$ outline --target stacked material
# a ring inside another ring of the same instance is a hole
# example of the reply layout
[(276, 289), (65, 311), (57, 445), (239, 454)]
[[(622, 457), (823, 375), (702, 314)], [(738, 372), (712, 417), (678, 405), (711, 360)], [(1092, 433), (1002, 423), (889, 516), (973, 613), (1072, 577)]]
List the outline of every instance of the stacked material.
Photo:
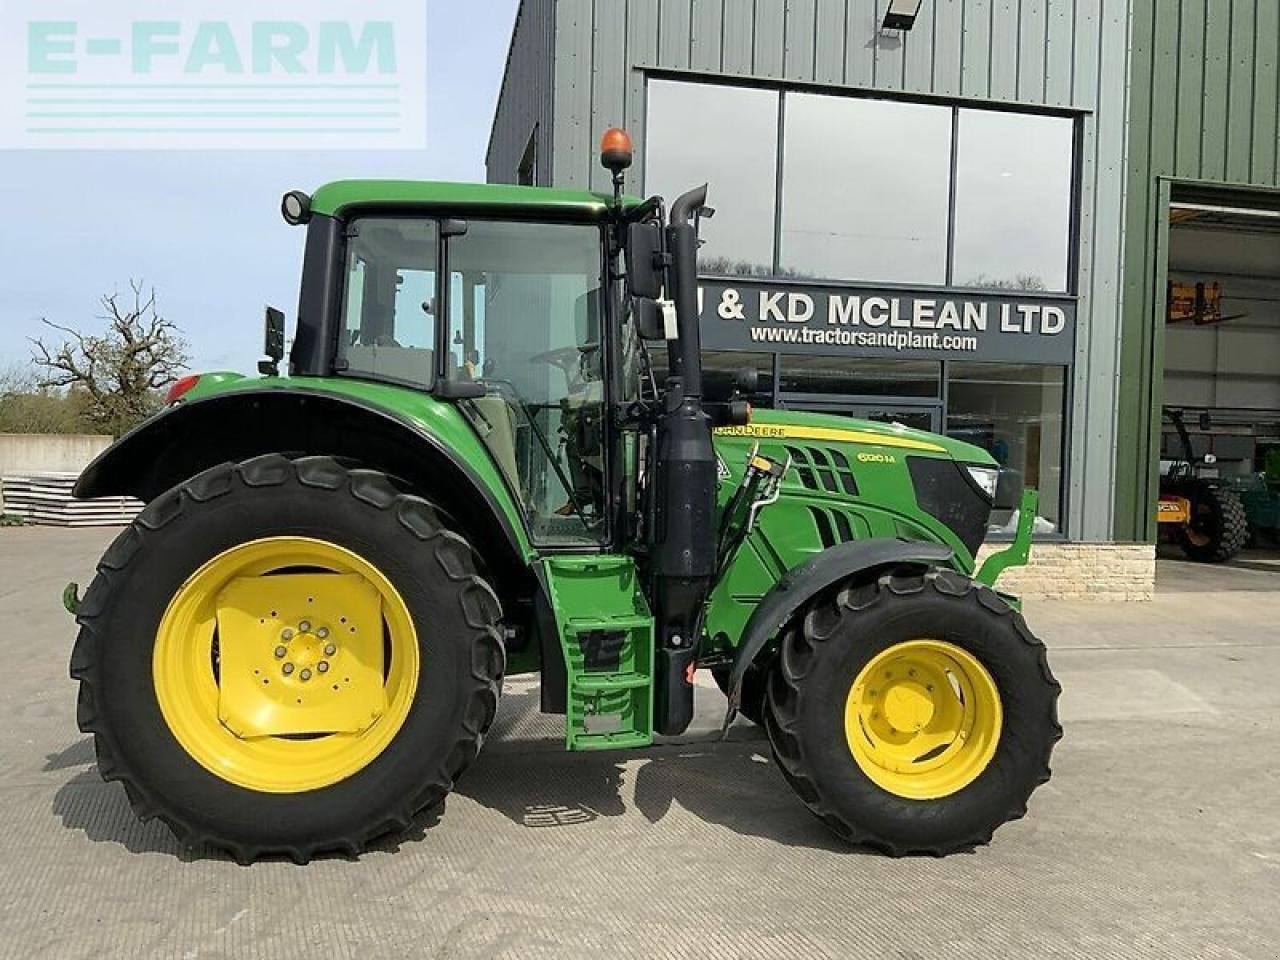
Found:
[(78, 475), (74, 473), (42, 473), (16, 473), (0, 478), (3, 495), (4, 513), (21, 518), (27, 523), (72, 527), (125, 525), (132, 521), (143, 505), (138, 501), (124, 496), (83, 500), (74, 499), (72, 492)]

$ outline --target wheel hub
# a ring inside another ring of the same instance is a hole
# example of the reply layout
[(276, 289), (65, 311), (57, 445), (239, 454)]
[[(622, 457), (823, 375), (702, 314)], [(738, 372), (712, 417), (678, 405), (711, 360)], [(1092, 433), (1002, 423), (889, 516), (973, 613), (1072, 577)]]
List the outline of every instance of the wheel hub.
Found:
[(886, 720), (897, 731), (915, 733), (925, 728), (934, 716), (935, 706), (925, 685), (909, 680), (891, 685), (884, 697), (884, 712)]
[(861, 670), (850, 688), (844, 716), (846, 738), (855, 762), (870, 779), (888, 792), (911, 799), (935, 799), (961, 790), (979, 776), (994, 755), (1003, 722), (999, 692), (989, 672), (971, 653), (951, 643), (927, 639), (902, 642), (879, 653)]
[(359, 732), (369, 727), (385, 710), (382, 615), (379, 591), (357, 574), (320, 573), (243, 577), (230, 581), (218, 596), (216, 612), (220, 657), (218, 719), (239, 738), (291, 735)]

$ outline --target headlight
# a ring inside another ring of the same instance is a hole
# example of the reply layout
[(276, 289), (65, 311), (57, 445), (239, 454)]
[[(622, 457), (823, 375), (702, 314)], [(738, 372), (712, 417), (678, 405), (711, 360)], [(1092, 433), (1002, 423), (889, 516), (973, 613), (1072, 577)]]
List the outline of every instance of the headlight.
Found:
[(999, 469), (995, 468), (982, 466), (965, 465), (970, 476), (985, 493), (990, 500), (994, 501), (999, 480)]

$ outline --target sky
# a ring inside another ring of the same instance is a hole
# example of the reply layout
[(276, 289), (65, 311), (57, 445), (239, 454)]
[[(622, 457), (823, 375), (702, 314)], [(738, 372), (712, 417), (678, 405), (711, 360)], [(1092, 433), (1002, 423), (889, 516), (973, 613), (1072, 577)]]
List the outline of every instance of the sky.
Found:
[(0, 369), (30, 365), (29, 337), (52, 333), (41, 325), (41, 317), (81, 330), (101, 329), (99, 298), (138, 279), (157, 291), (160, 314), (177, 324), (191, 347), (193, 370), (231, 369), (251, 373), (261, 350), (263, 305), (269, 303), (285, 311), (291, 327), (297, 304), (303, 230), (286, 226), (279, 213), (280, 197), (289, 189), (311, 190), (331, 180), (353, 177), (483, 181), (485, 151), (518, 0), (427, 0), (428, 34), (427, 146), (424, 150), (316, 151), (158, 151), (0, 150), (0, 189), (6, 226), (0, 239)]

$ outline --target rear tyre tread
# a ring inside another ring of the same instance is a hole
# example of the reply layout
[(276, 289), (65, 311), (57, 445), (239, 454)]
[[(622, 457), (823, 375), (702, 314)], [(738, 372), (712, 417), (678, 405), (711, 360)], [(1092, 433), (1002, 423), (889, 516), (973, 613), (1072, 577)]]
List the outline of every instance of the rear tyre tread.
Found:
[[(70, 676), (80, 682), (76, 720), (81, 732), (93, 735), (99, 772), (105, 781), (121, 781), (134, 813), (143, 820), (162, 819), (186, 848), (209, 845), (229, 853), (238, 863), (247, 864), (266, 856), (284, 856), (301, 865), (321, 854), (333, 852), (357, 856), (384, 835), (404, 832), (419, 813), (440, 804), (478, 752), (495, 716), (506, 664), (501, 627), (501, 605), (493, 588), (476, 573), (481, 559), (468, 541), (442, 524), (435, 506), (423, 497), (399, 492), (386, 475), (367, 469), (351, 469), (324, 455), (292, 459), (281, 454), (267, 454), (238, 464), (224, 463), (190, 479), (152, 501), (104, 554), (76, 615), (80, 629), (71, 655)], [(463, 585), (460, 596), (467, 624), (475, 631), (471, 673), (473, 688), (465, 693), (470, 703), (459, 737), (449, 753), (445, 777), (424, 782), (394, 815), (373, 826), (306, 845), (254, 846), (200, 834), (174, 811), (169, 810), (120, 762), (111, 731), (104, 726), (95, 707), (102, 647), (98, 622), (117, 581), (146, 540), (182, 515), (189, 504), (199, 505), (230, 494), (238, 484), (253, 488), (283, 485), (292, 479), (305, 486), (335, 491), (346, 489), (350, 495), (377, 509), (397, 511), (399, 523), (425, 544), (424, 563), (433, 559), (452, 582)]]
[[(855, 615), (885, 601), (886, 596), (916, 594), (927, 590), (962, 598), (995, 616), (1012, 618), (1018, 636), (1035, 654), (1046, 682), (1054, 689), (1047, 715), (1042, 719), (1051, 729), (1051, 738), (1038, 761), (1041, 772), (1035, 779), (1036, 787), (1051, 778), (1050, 759), (1052, 748), (1064, 735), (1057, 713), (1057, 696), (1062, 688), (1051, 673), (1045, 646), (1028, 628), (1023, 617), (988, 587), (952, 571), (932, 569), (923, 574), (888, 573), (873, 581), (851, 583), (816, 600), (783, 631), (775, 669), (771, 673), (765, 709), (765, 724), (776, 763), (786, 779), (810, 811), (847, 842), (897, 857), (912, 855), (942, 856), (954, 851), (989, 844), (996, 827), (978, 830), (945, 846), (899, 844), (861, 829), (841, 816), (823, 795), (818, 781), (809, 775), (801, 741), (796, 734), (803, 682), (819, 646), (834, 634), (833, 620), (845, 612)], [(1024, 817), (1026, 810), (1026, 795), (1004, 810), (995, 824)]]

